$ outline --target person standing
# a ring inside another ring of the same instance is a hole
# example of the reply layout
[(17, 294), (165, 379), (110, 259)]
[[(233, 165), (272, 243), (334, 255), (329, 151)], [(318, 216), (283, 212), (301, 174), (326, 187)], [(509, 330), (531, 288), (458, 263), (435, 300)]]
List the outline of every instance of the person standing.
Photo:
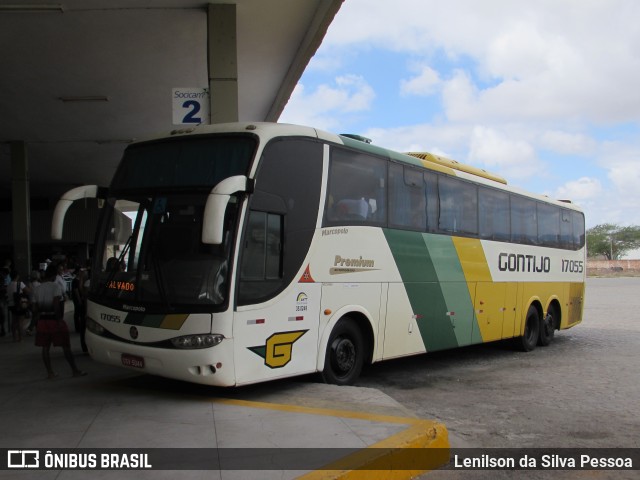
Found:
[(26, 285), (21, 281), (19, 273), (14, 270), (11, 274), (11, 281), (7, 287), (9, 311), (10, 311), (10, 328), (14, 342), (20, 342), (22, 339), (22, 323), (26, 317), (30, 310), (29, 301), (29, 290)]
[(83, 376), (87, 373), (78, 369), (71, 351), (69, 331), (63, 317), (64, 315), (63, 305), (64, 291), (60, 284), (55, 281), (57, 272), (55, 267), (49, 267), (45, 273), (44, 282), (34, 290), (33, 296), (35, 304), (34, 309), (38, 317), (36, 332), (35, 345), (42, 347), (42, 356), (49, 379), (57, 377), (51, 366), (50, 351), (51, 345), (63, 347), (65, 358), (70, 365), (74, 377)]
[(86, 278), (86, 270), (83, 268), (78, 268), (72, 283), (71, 295), (74, 305), (74, 328), (80, 335), (81, 346), (84, 353), (87, 353), (88, 351), (85, 341), (86, 311), (86, 290), (85, 286)]
[(67, 286), (66, 282), (64, 278), (65, 270), (65, 264), (63, 263), (59, 263), (57, 267), (55, 281), (60, 284), (62, 288), (64, 293), (63, 302), (68, 298), (67, 290)]
[[(41, 278), (40, 271), (36, 270), (33, 270), (30, 275), (30, 278), (28, 283), (28, 287), (30, 291), (30, 302), (33, 308), (34, 302), (33, 293), (38, 286), (41, 285), (40, 278)], [(32, 312), (31, 319), (29, 325), (26, 330), (26, 334), (31, 336), (35, 330), (37, 317)]]

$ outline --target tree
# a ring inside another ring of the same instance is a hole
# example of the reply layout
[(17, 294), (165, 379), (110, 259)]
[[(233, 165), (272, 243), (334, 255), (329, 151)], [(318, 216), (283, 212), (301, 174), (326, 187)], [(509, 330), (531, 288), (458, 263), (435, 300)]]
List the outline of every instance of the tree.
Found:
[(614, 224), (607, 223), (596, 226), (586, 231), (587, 248), (588, 256), (593, 257), (601, 255), (610, 260), (616, 260), (623, 256), (629, 251), (640, 248), (640, 226), (628, 226), (624, 227)]

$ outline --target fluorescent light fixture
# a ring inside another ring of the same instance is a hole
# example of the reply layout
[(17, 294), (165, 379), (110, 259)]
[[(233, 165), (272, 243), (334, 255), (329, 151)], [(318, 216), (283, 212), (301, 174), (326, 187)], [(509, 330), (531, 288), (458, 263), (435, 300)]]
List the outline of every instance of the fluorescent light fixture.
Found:
[(60, 101), (65, 102), (109, 102), (109, 97), (102, 95), (94, 95), (92, 96), (62, 96), (58, 98)]
[(17, 4), (10, 5), (0, 5), (0, 13), (12, 12), (15, 13), (33, 13), (40, 12), (63, 13), (64, 9), (62, 5), (58, 4), (27, 4), (23, 5)]
[(128, 144), (132, 143), (136, 140), (134, 139), (107, 139), (103, 140), (95, 140), (96, 144), (101, 145), (123, 144)]

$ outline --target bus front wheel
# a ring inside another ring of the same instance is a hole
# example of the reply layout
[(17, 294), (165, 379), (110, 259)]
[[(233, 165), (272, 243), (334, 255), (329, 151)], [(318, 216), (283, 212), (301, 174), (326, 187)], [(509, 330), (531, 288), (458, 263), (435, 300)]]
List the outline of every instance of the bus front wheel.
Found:
[(364, 341), (362, 333), (356, 323), (345, 318), (337, 323), (330, 336), (326, 351), (324, 367), (322, 374), (323, 380), (327, 383), (341, 385), (349, 385), (353, 384), (360, 374), (364, 363)]
[(539, 337), (540, 326), (539, 312), (535, 306), (531, 305), (527, 313), (523, 335), (517, 339), (517, 345), (519, 349), (526, 352), (531, 351), (536, 347)]

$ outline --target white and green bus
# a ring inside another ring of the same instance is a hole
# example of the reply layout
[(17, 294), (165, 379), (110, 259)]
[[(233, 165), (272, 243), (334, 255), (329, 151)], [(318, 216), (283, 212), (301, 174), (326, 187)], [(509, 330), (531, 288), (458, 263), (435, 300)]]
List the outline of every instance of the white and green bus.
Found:
[(109, 188), (79, 187), (64, 195), (55, 210), (52, 235), (60, 238), (66, 210), (74, 200), (96, 196), (104, 200), (96, 240), (87, 318), (87, 342), (93, 359), (147, 373), (203, 384), (234, 386), (321, 371), (326, 382), (353, 384), (365, 364), (404, 356), (512, 338), (525, 352), (552, 341), (555, 331), (572, 327), (582, 320), (585, 278), (585, 217), (575, 205), (511, 188), (501, 177), (427, 153), (402, 154), (371, 145), (363, 139), (300, 126), (264, 123), (240, 123), (198, 127), (128, 146)]

